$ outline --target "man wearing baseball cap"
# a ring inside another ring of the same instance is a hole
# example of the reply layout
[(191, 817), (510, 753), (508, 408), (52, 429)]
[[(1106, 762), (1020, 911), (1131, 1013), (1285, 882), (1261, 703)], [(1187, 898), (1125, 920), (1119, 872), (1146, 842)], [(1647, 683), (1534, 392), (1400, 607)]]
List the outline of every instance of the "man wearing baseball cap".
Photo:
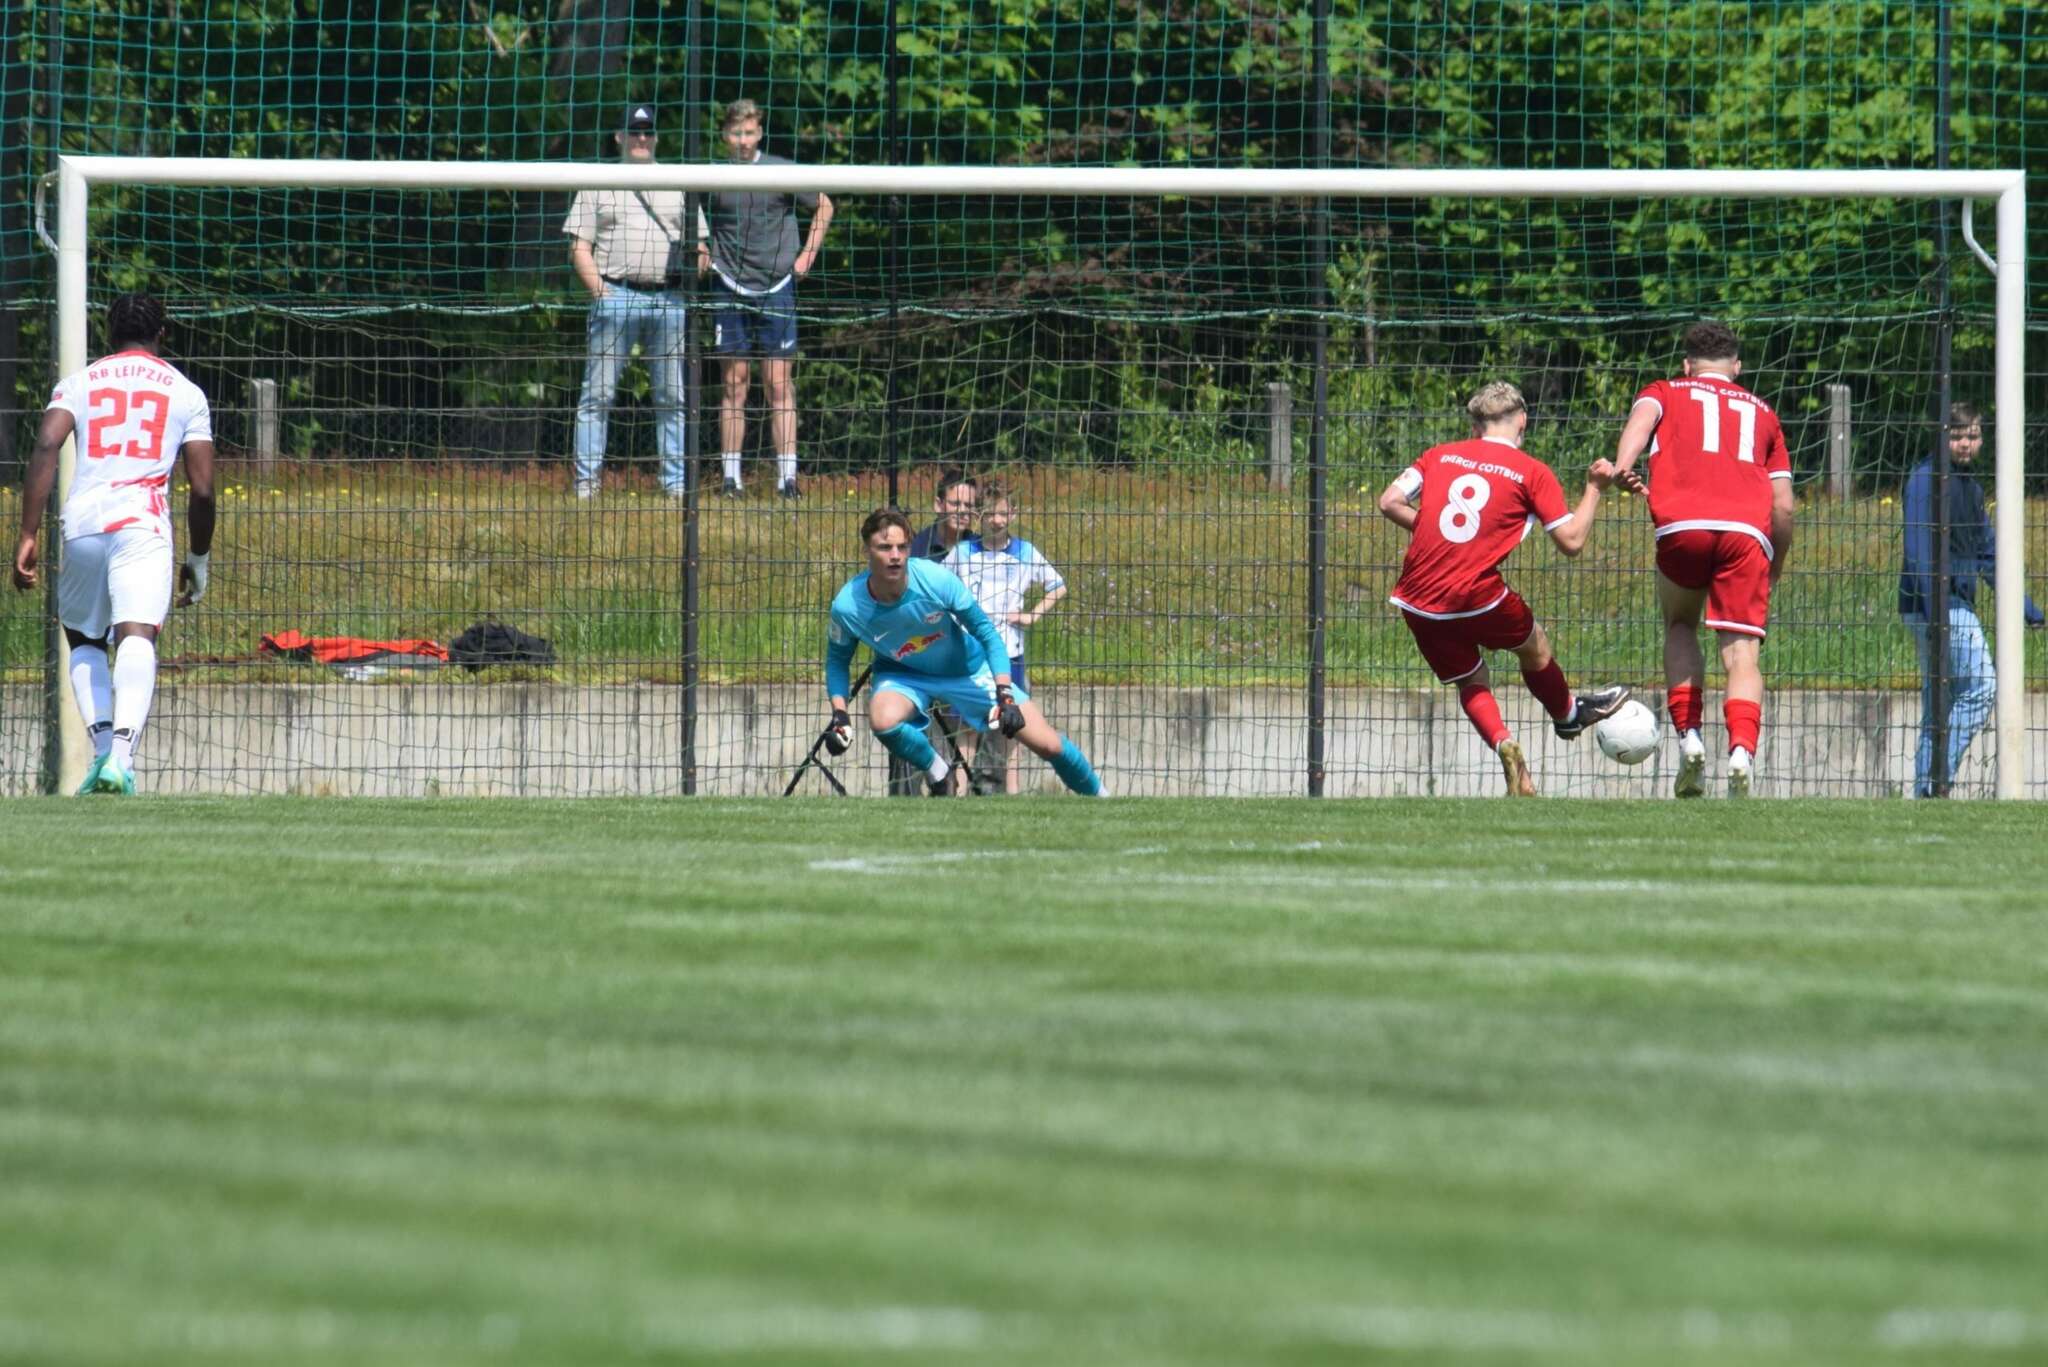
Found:
[[(599, 492), (609, 414), (626, 361), (636, 343), (649, 370), (657, 410), (661, 482), (665, 493), (680, 498), (685, 492), (685, 429), (683, 373), (685, 312), (682, 293), (684, 195), (682, 191), (650, 188), (643, 190), (587, 190), (578, 193), (561, 230), (571, 239), (572, 268), (592, 300), (587, 319), (587, 362), (574, 431), (574, 491), (581, 500)], [(645, 102), (627, 106), (614, 139), (624, 163), (652, 165), (656, 160), (656, 110)]]

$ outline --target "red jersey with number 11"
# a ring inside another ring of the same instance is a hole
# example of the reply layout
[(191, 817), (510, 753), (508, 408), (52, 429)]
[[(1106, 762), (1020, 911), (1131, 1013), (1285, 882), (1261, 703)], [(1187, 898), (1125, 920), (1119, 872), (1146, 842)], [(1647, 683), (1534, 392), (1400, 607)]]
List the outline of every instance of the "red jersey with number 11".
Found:
[(1479, 615), (1499, 603), (1509, 590), (1498, 567), (1536, 524), (1551, 529), (1570, 517), (1559, 481), (1549, 467), (1507, 442), (1491, 438), (1476, 438), (1430, 448), (1394, 482), (1418, 507), (1418, 518), (1391, 603), (1420, 616), (1442, 619)]
[(1697, 376), (1658, 381), (1642, 389), (1635, 402), (1656, 404), (1660, 416), (1649, 452), (1649, 506), (1658, 536), (1689, 529), (1738, 531), (1757, 537), (1770, 555), (1771, 479), (1791, 479), (1789, 457), (1779, 422), (1769, 405), (1725, 376), (1707, 371)]
[(74, 478), (62, 501), (62, 522), (65, 539), (138, 527), (171, 538), (167, 495), (169, 478), (179, 452), (187, 441), (212, 440), (209, 406), (202, 391), (170, 363), (147, 351), (129, 350), (110, 355), (57, 383), (47, 408), (68, 410), (75, 420)]

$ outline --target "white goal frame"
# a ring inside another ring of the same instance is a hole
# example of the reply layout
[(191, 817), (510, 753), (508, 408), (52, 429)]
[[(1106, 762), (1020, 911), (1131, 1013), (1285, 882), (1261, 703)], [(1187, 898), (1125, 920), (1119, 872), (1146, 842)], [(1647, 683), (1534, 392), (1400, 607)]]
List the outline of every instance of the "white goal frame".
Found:
[[(148, 185), (238, 188), (607, 189), (738, 190), (870, 195), (995, 195), (1379, 199), (1889, 198), (1961, 201), (1965, 242), (1996, 272), (1995, 383), (1996, 797), (2013, 800), (2026, 792), (2028, 761), (2024, 738), (2024, 579), (2023, 408), (2025, 277), (2025, 175), (2015, 171), (1837, 170), (1460, 170), (791, 166), (671, 165), (60, 156), (56, 175), (61, 193), (57, 245), (60, 373), (87, 365), (87, 203), (93, 185)], [(76, 786), (85, 768), (85, 740), (73, 709), (65, 707), (61, 792)], [(1996, 263), (1970, 237), (1970, 206), (1983, 199), (1996, 200)], [(68, 489), (72, 470), (68, 443), (57, 488)]]

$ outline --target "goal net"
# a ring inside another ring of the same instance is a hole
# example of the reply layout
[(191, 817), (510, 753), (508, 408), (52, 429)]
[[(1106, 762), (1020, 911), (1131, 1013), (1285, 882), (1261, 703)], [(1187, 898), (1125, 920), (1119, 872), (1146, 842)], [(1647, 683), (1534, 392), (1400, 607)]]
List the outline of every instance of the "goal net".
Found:
[[(964, 471), (985, 497), (994, 485), (1067, 590), (1024, 634), (1031, 691), (1122, 794), (1485, 794), (1500, 771), (1387, 604), (1407, 538), (1377, 513), (1377, 494), (1425, 447), (1467, 434), (1463, 400), (1486, 380), (1512, 380), (1532, 405), (1527, 447), (1575, 491), (1589, 461), (1609, 454), (1637, 389), (1677, 370), (1679, 332), (1702, 316), (1731, 322), (1743, 339), (1745, 380), (1783, 419), (1802, 506), (1790, 569), (1773, 599), (1760, 792), (1878, 796), (1910, 786), (1923, 704), (1916, 648), (1897, 611), (1904, 477), (1936, 448), (1943, 393), (1993, 413), (1980, 472), (2000, 514), (2000, 582), (2018, 585), (2024, 500), (2018, 482), (2020, 212), (2016, 177), (1992, 173), (1339, 173), (634, 167), (646, 189), (825, 189), (836, 210), (818, 269), (799, 286), (794, 416), (801, 497), (775, 498), (777, 431), (756, 363), (731, 414), (709, 299), (688, 282), (673, 406), (642, 334), (609, 408), (601, 488), (579, 499), (571, 459), (595, 330), (560, 228), (577, 187), (627, 183), (621, 166), (72, 160), (62, 192), (65, 368), (98, 354), (105, 301), (131, 287), (160, 294), (175, 320), (167, 350), (211, 397), (223, 458), (213, 592), (165, 631), (160, 697), (137, 763), (149, 791), (581, 794), (780, 793), (823, 726), (824, 612), (833, 590), (861, 568), (859, 521), (893, 500), (921, 527), (947, 516), (941, 472)], [(1612, 495), (1576, 561), (1532, 537), (1506, 566), (1578, 688), (1626, 682), (1662, 712), (1650, 529), (1640, 502)], [(2026, 684), (2042, 677), (2038, 639), (2023, 653), (2016, 596), (1985, 593), (2001, 688), (1996, 715), (1956, 770), (1958, 794), (2018, 794), (2048, 725)], [(1495, 687), (1546, 793), (1627, 796), (1669, 792), (1672, 747), (1635, 769), (1558, 740), (1502, 656)], [(46, 735), (41, 686), (59, 677), (32, 600), (5, 606), (7, 783), (32, 789)], [(1934, 253), (1937, 201), (2000, 198), (1998, 280), (1955, 239), (1952, 271)], [(855, 793), (887, 788), (885, 756), (865, 733), (832, 774)], [(691, 488), (672, 497), (671, 406), (681, 408)], [(720, 498), (728, 449), (740, 451), (745, 497)], [(443, 649), (527, 638), (507, 656)], [(1054, 781), (1025, 755), (1027, 792)]]

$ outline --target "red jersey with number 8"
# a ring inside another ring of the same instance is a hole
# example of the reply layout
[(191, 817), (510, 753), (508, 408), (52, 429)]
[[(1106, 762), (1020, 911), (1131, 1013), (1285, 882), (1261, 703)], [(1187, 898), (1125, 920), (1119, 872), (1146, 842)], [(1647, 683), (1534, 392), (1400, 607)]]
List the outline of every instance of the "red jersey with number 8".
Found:
[(168, 362), (148, 351), (132, 350), (112, 354), (57, 383), (47, 408), (70, 411), (75, 423), (74, 478), (63, 499), (63, 533), (66, 538), (138, 528), (171, 538), (167, 485), (179, 451), (187, 441), (212, 440), (208, 403), (201, 389)]
[(1509, 443), (1493, 438), (1476, 438), (1429, 448), (1394, 483), (1418, 508), (1418, 518), (1391, 602), (1412, 613), (1437, 619), (1479, 615), (1499, 603), (1509, 590), (1498, 568), (1536, 524), (1550, 530), (1570, 517), (1560, 483), (1549, 467)]
[(1658, 381), (1642, 389), (1635, 403), (1655, 403), (1660, 415), (1649, 451), (1649, 505), (1658, 536), (1689, 529), (1739, 531), (1756, 537), (1771, 555), (1771, 478), (1791, 478), (1789, 458), (1780, 423), (1769, 405), (1727, 377), (1707, 371), (1697, 376)]

